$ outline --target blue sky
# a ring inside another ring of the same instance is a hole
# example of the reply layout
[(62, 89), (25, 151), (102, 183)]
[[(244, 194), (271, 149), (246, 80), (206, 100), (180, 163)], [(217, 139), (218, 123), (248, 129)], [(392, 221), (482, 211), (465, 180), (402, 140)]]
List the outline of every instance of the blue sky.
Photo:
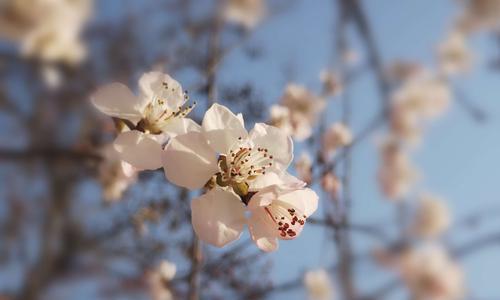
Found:
[[(481, 124), (474, 122), (460, 106), (454, 103), (448, 113), (428, 127), (423, 144), (412, 155), (422, 174), (422, 180), (417, 184), (416, 192), (431, 192), (447, 199), (455, 219), (472, 212), (500, 207), (498, 185), (500, 171), (500, 146), (499, 121), (500, 105), (496, 99), (500, 89), (498, 74), (486, 67), (487, 59), (492, 58), (495, 49), (492, 39), (484, 34), (473, 38), (471, 45), (474, 50), (476, 63), (472, 72), (454, 80), (454, 84), (460, 87), (471, 101), (486, 111), (488, 116), (487, 123)], [(293, 80), (319, 91), (318, 73), (327, 67), (332, 51), (331, 29), (336, 16), (336, 9), (329, 0), (310, 1), (299, 1), (288, 11), (277, 15), (258, 28), (249, 42), (264, 46), (264, 59), (250, 62), (241, 51), (235, 51), (226, 59), (220, 72), (220, 82), (227, 83), (250, 80), (262, 89), (263, 97), (270, 103), (278, 101), (287, 79), (283, 74), (286, 65), (292, 62), (294, 66)], [(417, 1), (380, 0), (363, 2), (384, 62), (401, 59), (419, 62), (432, 68), (436, 46), (450, 28), (452, 19), (457, 11), (454, 1), (421, 0)], [(377, 164), (376, 133), (357, 146), (354, 151), (353, 174), (353, 222), (364, 223), (375, 223), (391, 221), (394, 205), (386, 201), (380, 196), (375, 179)], [(302, 236), (294, 241), (281, 243), (279, 252), (273, 255), (275, 260), (273, 277), (276, 282), (286, 281), (305, 269), (329, 264), (335, 261), (332, 247), (323, 248), (325, 235), (324, 231), (314, 226), (307, 226)], [(475, 254), (464, 261), (470, 293), (480, 299), (495, 299), (500, 296), (500, 289), (491, 274), (500, 267), (500, 254), (493, 248)], [(355, 132), (364, 127), (377, 110), (378, 96), (372, 75), (367, 72), (354, 82), (350, 92), (353, 103), (353, 127)], [(359, 286), (369, 290), (385, 280), (384, 276), (373, 279), (373, 266), (367, 264), (357, 269)], [(490, 217), (483, 226), (475, 231), (460, 230), (452, 235), (457, 242), (464, 241), (481, 233), (492, 232), (499, 227), (499, 222), (494, 222), (495, 217)], [(355, 242), (359, 252), (368, 250), (367, 245), (376, 245), (373, 240), (356, 237)], [(363, 46), (356, 36), (350, 35), (351, 45), (359, 54), (363, 62)], [(332, 103), (328, 112), (330, 121), (339, 120), (339, 103)], [(303, 299), (305, 294), (295, 291), (286, 295), (290, 299)], [(297, 145), (295, 154), (299, 156), (302, 146)], [(398, 299), (402, 295), (395, 293), (392, 299)], [(276, 299), (283, 298), (281, 293)]]

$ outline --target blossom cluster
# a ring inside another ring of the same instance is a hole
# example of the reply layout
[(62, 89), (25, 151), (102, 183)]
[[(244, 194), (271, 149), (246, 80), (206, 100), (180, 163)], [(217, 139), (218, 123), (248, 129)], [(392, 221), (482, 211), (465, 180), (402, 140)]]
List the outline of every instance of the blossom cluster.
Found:
[(163, 168), (167, 179), (176, 185), (191, 190), (203, 190), (203, 194), (191, 201), (193, 228), (200, 239), (214, 246), (222, 247), (239, 238), (246, 224), (254, 241), (262, 251), (275, 251), (278, 247), (278, 240), (294, 239), (300, 234), (308, 217), (317, 209), (318, 197), (314, 191), (305, 187), (306, 183), (290, 175), (286, 170), (293, 159), (293, 140), (282, 129), (258, 122), (250, 132), (246, 130), (242, 114), (235, 114), (223, 105), (213, 104), (206, 112), (200, 125), (187, 116), (196, 103), (188, 105), (189, 97), (178, 82), (168, 75), (158, 72), (143, 74), (139, 81), (140, 94), (135, 95), (123, 84), (113, 83), (100, 88), (92, 97), (93, 104), (102, 112), (114, 118), (119, 133), (113, 145), (118, 157), (138, 171)]
[(83, 26), (91, 16), (92, 0), (36, 0), (32, 1), (26, 0), (9, 0), (0, 2), (0, 36), (20, 43), (22, 53), (28, 57), (34, 57), (46, 62), (61, 62), (69, 64), (75, 64), (79, 62), (84, 58), (86, 50), (80, 36)]

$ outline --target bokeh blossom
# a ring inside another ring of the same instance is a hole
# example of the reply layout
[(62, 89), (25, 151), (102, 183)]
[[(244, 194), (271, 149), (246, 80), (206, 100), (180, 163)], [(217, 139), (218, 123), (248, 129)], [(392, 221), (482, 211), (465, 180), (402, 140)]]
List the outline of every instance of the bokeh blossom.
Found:
[(271, 110), (271, 117), (270, 124), (278, 127), (284, 130), (296, 140), (299, 141), (303, 141), (311, 136), (313, 128), (317, 123), (319, 114), (325, 106), (325, 100), (315, 95), (303, 86), (295, 84), (289, 84), (286, 87), (279, 106), (273, 106)]
[(307, 183), (310, 183), (312, 180), (312, 170), (313, 162), (311, 156), (306, 152), (302, 152), (302, 154), (296, 160), (295, 164), (295, 168), (297, 172), (298, 177), (302, 180)]
[(150, 293), (152, 300), (174, 300), (175, 298), (170, 288), (170, 282), (174, 277), (176, 273), (176, 265), (169, 261), (163, 259), (154, 270), (150, 271), (147, 277)]
[(446, 75), (453, 75), (461, 73), (468, 71), (471, 66), (472, 62), (472, 53), (468, 45), (467, 37), (461, 32), (456, 30), (457, 31), (450, 32), (444, 41), (439, 45), (438, 50), (438, 61), (441, 71)]
[(403, 254), (398, 264), (398, 268), (403, 280), (412, 294), (417, 299), (442, 300), (454, 300), (461, 299), (465, 290), (464, 283), (464, 276), (460, 267), (456, 264), (443, 247), (435, 244), (426, 244), (410, 249)]
[(101, 151), (103, 159), (99, 166), (99, 178), (103, 188), (103, 195), (105, 200), (110, 202), (120, 200), (124, 191), (137, 180), (137, 171), (129, 164), (121, 160), (118, 152), (114, 149), (113, 145), (106, 145)]
[(438, 197), (431, 195), (422, 195), (419, 200), (418, 206), (412, 229), (414, 233), (420, 236), (432, 238), (437, 237), (443, 233), (450, 225), (451, 219), (446, 202)]
[(303, 279), (305, 285), (308, 293), (308, 300), (330, 300), (334, 299), (334, 291), (330, 276), (325, 269), (318, 269), (316, 270), (311, 270), (306, 272)]
[(341, 123), (335, 123), (328, 127), (325, 131), (322, 137), (322, 152), (325, 158), (327, 158), (336, 152), (336, 150), (342, 147), (348, 146), (352, 142), (353, 138), (352, 134), (349, 128), (345, 124)]
[(378, 173), (378, 178), (381, 190), (386, 197), (392, 200), (399, 200), (403, 197), (406, 196), (413, 186), (414, 183), (418, 177), (418, 173), (406, 154), (398, 144), (393, 141), (390, 141), (383, 144), (381, 148), (381, 152), (380, 156), (381, 160)]
[(445, 81), (425, 73), (419, 73), (418, 75), (412, 76), (408, 79), (393, 93), (390, 114), (390, 130), (393, 135), (414, 144), (420, 140), (422, 128), (428, 121), (438, 117), (449, 107), (451, 100), (451, 92), (449, 87)]
[(86, 47), (81, 37), (84, 26), (90, 17), (92, 9), (93, 0), (36, 0), (32, 1), (24, 0), (7, 0), (0, 3), (0, 36), (7, 38), (20, 43), (23, 55), (34, 57), (46, 62), (61, 62), (75, 65), (80, 62), (86, 55)]
[(266, 7), (265, 0), (228, 0), (224, 1), (223, 14), (224, 18), (229, 22), (235, 23), (243, 26), (248, 29), (255, 27), (264, 17), (266, 12)]

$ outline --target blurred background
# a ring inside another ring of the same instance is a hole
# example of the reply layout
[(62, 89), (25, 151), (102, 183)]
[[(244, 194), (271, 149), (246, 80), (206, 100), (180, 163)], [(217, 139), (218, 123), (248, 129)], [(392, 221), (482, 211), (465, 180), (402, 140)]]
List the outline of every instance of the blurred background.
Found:
[[(500, 91), (500, 0), (375, 0), (204, 0), (0, 0), (0, 299), (361, 299), (463, 299), (500, 300), (498, 277), (500, 266), (500, 203), (498, 187), (500, 176), (500, 104), (496, 98)], [(139, 172), (126, 169), (109, 150), (116, 135), (113, 119), (100, 113), (89, 100), (95, 89), (110, 82), (122, 82), (136, 92), (139, 76), (153, 70), (167, 73), (180, 82), (197, 104), (190, 117), (199, 122), (209, 105), (216, 101), (245, 116), (247, 127), (262, 121), (285, 129), (295, 140), (295, 160), (290, 172), (308, 182), (320, 197), (320, 206), (298, 239), (280, 242), (280, 250), (266, 255), (254, 246), (248, 234), (222, 250), (199, 242), (191, 229), (189, 200), (197, 195), (167, 182), (162, 170)]]

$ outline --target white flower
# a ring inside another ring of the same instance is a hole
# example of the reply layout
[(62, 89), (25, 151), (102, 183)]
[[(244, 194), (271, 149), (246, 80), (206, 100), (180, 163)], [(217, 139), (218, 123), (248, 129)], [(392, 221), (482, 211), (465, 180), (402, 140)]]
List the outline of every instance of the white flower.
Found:
[(445, 249), (438, 245), (432, 244), (425, 244), (417, 248), (411, 249), (406, 253), (402, 255), (399, 265), (399, 270), (404, 281), (413, 295), (417, 299), (442, 300), (455, 300), (459, 299), (463, 296), (464, 286), (464, 278), (463, 273), (459, 266), (451, 259)]
[(128, 187), (128, 186), (136, 181), (137, 177), (137, 172), (131, 165), (121, 160), (119, 154), (112, 145), (107, 145), (102, 150), (103, 160), (99, 166), (99, 178), (103, 186), (103, 193), (105, 201), (115, 201), (120, 199), (123, 193)]
[(249, 132), (245, 129), (242, 115), (235, 116), (228, 108), (215, 103), (205, 114), (201, 128), (176, 137), (167, 145), (163, 154), (163, 163), (167, 179), (177, 185), (191, 189), (199, 189), (212, 179), (217, 185), (231, 188), (237, 193), (244, 196), (249, 191), (254, 191), (262, 187), (275, 183), (293, 159), (293, 144), (291, 138), (284, 133), (278, 128), (261, 123), (255, 124), (253, 130)]
[(471, 64), (472, 59), (472, 55), (470, 50), (467, 44), (466, 38), (464, 34), (458, 31), (452, 31), (448, 36), (439, 46), (438, 51), (438, 57), (441, 71), (447, 75), (451, 75), (463, 72), (468, 70)]
[(265, 15), (266, 9), (264, 0), (226, 0), (223, 9), (223, 16), (227, 21), (242, 25), (246, 28), (250, 29), (256, 26), (262, 19)]
[(448, 209), (445, 202), (441, 199), (430, 195), (425, 195), (421, 197), (418, 209), (415, 218), (413, 226), (413, 231), (417, 234), (426, 237), (437, 237), (449, 227), (451, 220)]
[(171, 281), (175, 275), (176, 271), (176, 265), (168, 261), (164, 260), (157, 266), (157, 268), (151, 271), (147, 274), (147, 278), (150, 290), (151, 296), (153, 300), (173, 300), (174, 298), (169, 286)]
[[(290, 110), (286, 107), (279, 105), (272, 105), (270, 109), (270, 119), (269, 123), (274, 126), (279, 128), (286, 134), (290, 136), (294, 135), (294, 129), (291, 123), (290, 112)], [(309, 134), (311, 133), (306, 133)]]
[(396, 90), (392, 96), (390, 123), (391, 133), (397, 137), (413, 144), (419, 140), (420, 134), (425, 121), (435, 118), (442, 114), (448, 107), (451, 101), (451, 92), (448, 85), (444, 81), (423, 73), (409, 78)]
[(322, 269), (317, 270), (309, 271), (305, 273), (304, 278), (304, 284), (308, 290), (309, 299), (314, 300), (331, 300), (333, 297), (333, 288), (330, 277), (326, 270)]
[(399, 200), (407, 194), (410, 190), (417, 177), (417, 172), (409, 160), (405, 152), (401, 151), (401, 146), (392, 141), (390, 141), (382, 146), (381, 153), (381, 162), (378, 173), (378, 178), (381, 189), (385, 196), (392, 200)]
[(92, 4), (92, 0), (77, 0), (73, 1), (61, 0), (35, 0), (31, 1), (21, 0), (10, 0), (0, 4), (0, 35), (5, 36), (9, 38), (22, 43), (22, 53), (30, 57), (36, 57), (47, 62), (62, 62), (72, 64), (80, 62), (83, 58), (85, 54), (85, 48), (80, 38), (80, 34), (84, 25), (89, 18)]
[(323, 135), (322, 140), (322, 151), (325, 156), (328, 156), (335, 152), (338, 148), (347, 146), (351, 143), (353, 139), (352, 134), (348, 127), (341, 123), (334, 123), (327, 129)]
[[(261, 250), (268, 252), (278, 250), (278, 239), (287, 240), (296, 238), (301, 232), (307, 218), (317, 209), (318, 197), (315, 192), (307, 188), (303, 188), (304, 184), (298, 185), (296, 183), (279, 185), (272, 185), (262, 189), (251, 196), (247, 203), (243, 203), (241, 197), (231, 190), (216, 187), (205, 194), (193, 200), (191, 205), (192, 211), (192, 221), (194, 229), (199, 238), (205, 242), (218, 247), (222, 247), (240, 237), (245, 224), (248, 224), (252, 239)], [(246, 211), (251, 215), (247, 220)]]
[(291, 132), (291, 134), (296, 140), (301, 141), (306, 139), (312, 135), (312, 128), (317, 122), (319, 113), (321, 112), (325, 105), (325, 100), (316, 96), (304, 87), (296, 84), (289, 84), (285, 89), (284, 95), (282, 96), (280, 106), (284, 108), (279, 109), (274, 108), (274, 112), (271, 110), (271, 124), (278, 127)]
[(297, 172), (297, 174), (299, 178), (307, 183), (311, 183), (312, 179), (312, 159), (310, 155), (306, 152), (302, 152), (302, 153), (295, 163), (295, 168)]
[[(313, 191), (304, 188), (305, 184), (287, 173), (286, 170), (293, 158), (293, 144), (291, 138), (275, 127), (260, 123), (256, 123), (252, 132), (246, 132), (242, 115), (236, 115), (222, 105), (214, 104), (206, 113), (199, 131), (193, 131), (174, 137), (165, 148), (163, 160), (166, 177), (175, 184), (191, 189), (198, 189), (206, 186), (211, 190), (192, 201), (192, 223), (195, 231), (201, 240), (214, 246), (221, 247), (239, 238), (245, 224), (248, 224), (253, 239), (259, 248), (265, 251), (277, 250), (277, 239), (291, 239), (299, 235), (306, 217), (316, 210), (318, 197)], [(246, 212), (250, 215), (247, 221)]]
[(199, 130), (199, 126), (193, 121), (184, 117), (192, 110), (193, 106), (183, 107), (188, 99), (187, 95), (183, 92), (180, 84), (168, 75), (157, 72), (145, 73), (140, 79), (139, 84), (141, 92), (139, 96), (135, 96), (126, 86), (120, 83), (113, 83), (100, 88), (92, 97), (93, 104), (102, 112), (112, 117), (121, 119), (127, 124), (130, 130), (119, 134), (114, 143), (116, 149), (120, 154), (122, 160), (126, 161), (139, 170), (154, 169), (161, 167), (161, 161), (162, 145), (171, 137), (193, 130)]
[(157, 271), (158, 273), (164, 281), (169, 281), (173, 279), (176, 273), (176, 266), (175, 264), (171, 262), (166, 260), (162, 260), (158, 266), (158, 270)]
[(423, 74), (410, 77), (393, 95), (393, 104), (397, 106), (401, 106), (408, 111), (416, 114), (423, 119), (427, 119), (436, 117), (442, 114), (448, 107), (451, 101), (451, 92), (446, 82), (428, 74)]
[(325, 192), (327, 192), (333, 199), (337, 199), (338, 194), (341, 190), (342, 184), (337, 176), (330, 172), (323, 174), (321, 178), (321, 186)]

